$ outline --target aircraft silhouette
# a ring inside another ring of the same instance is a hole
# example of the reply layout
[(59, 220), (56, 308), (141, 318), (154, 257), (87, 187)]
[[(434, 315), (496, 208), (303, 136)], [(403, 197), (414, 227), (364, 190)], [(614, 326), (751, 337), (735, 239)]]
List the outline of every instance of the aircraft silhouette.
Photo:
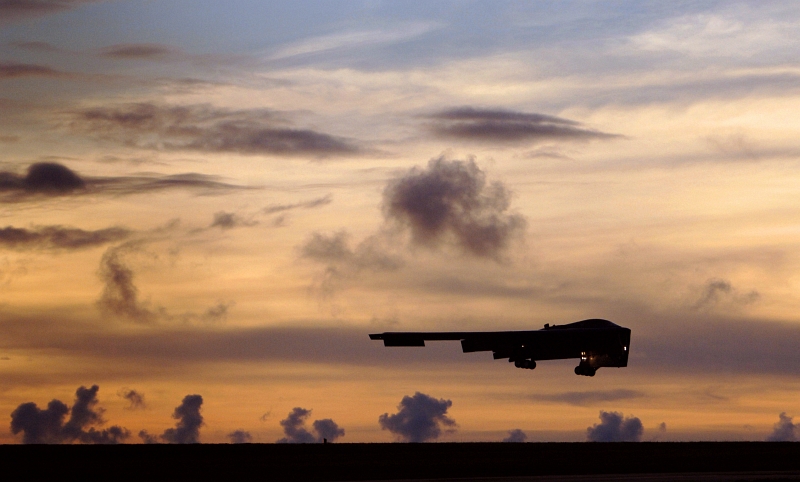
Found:
[(575, 369), (575, 375), (593, 376), (600, 367), (626, 367), (629, 353), (631, 330), (602, 319), (590, 319), (563, 325), (545, 325), (543, 329), (530, 331), (458, 332), (388, 332), (369, 335), (371, 340), (383, 340), (386, 347), (425, 347), (425, 341), (460, 340), (464, 353), (484, 351), (492, 351), (494, 359), (507, 359), (519, 368), (534, 369), (537, 361), (546, 360), (580, 358), (579, 364)]

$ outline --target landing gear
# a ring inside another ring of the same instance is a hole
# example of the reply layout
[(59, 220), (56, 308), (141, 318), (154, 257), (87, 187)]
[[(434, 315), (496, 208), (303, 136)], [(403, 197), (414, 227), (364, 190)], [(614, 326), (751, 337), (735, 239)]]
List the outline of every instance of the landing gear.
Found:
[(596, 368), (590, 366), (590, 365), (582, 363), (575, 367), (575, 374), (578, 375), (593, 377), (596, 373)]
[(517, 368), (531, 369), (535, 369), (536, 367), (536, 363), (534, 360), (528, 359), (522, 359), (518, 360), (515, 360), (514, 363)]

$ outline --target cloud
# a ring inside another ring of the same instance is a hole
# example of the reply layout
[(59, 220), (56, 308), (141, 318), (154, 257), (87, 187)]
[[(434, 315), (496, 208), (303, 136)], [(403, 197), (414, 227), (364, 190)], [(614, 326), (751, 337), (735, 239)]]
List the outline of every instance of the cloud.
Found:
[(183, 150), (207, 152), (264, 155), (310, 155), (320, 157), (357, 154), (361, 149), (348, 140), (312, 130), (293, 128), (276, 113), (264, 109), (232, 110), (203, 105), (172, 106), (149, 103), (138, 103), (112, 107), (98, 107), (75, 112), (72, 126), (79, 131), (100, 139), (115, 141), (127, 146), (159, 150)]
[(626, 389), (614, 389), (616, 390), (572, 392), (567, 392), (555, 394), (535, 394), (528, 397), (534, 400), (540, 401), (561, 402), (581, 406), (595, 404), (601, 402), (607, 402), (639, 398), (645, 395), (643, 392)]
[(383, 210), (386, 221), (410, 232), (412, 244), (434, 248), (446, 243), (454, 244), (464, 252), (477, 257), (498, 258), (507, 248), (514, 237), (521, 235), (527, 223), (521, 215), (507, 213), (510, 202), (510, 193), (501, 182), (497, 182), (487, 185), (485, 173), (478, 167), (473, 159), (462, 161), (439, 157), (429, 161), (427, 169), (413, 168), (402, 176), (389, 182), (383, 193)]
[(129, 407), (126, 407), (130, 410), (142, 409), (146, 408), (146, 404), (144, 394), (133, 389), (123, 388), (117, 394), (124, 399), (128, 400), (130, 403)]
[(216, 177), (193, 173), (162, 176), (149, 175), (145, 176), (93, 177), (84, 177), (62, 164), (52, 162), (32, 163), (24, 175), (8, 171), (0, 171), (0, 203), (20, 202), (45, 197), (56, 197), (105, 194), (113, 196), (139, 194), (175, 189), (191, 189), (206, 193), (227, 192), (249, 188), (223, 183)]
[(731, 284), (729, 281), (718, 278), (714, 278), (708, 280), (702, 291), (701, 295), (697, 301), (692, 307), (696, 310), (710, 308), (724, 302), (740, 305), (744, 305), (754, 303), (760, 299), (760, 294), (754, 290), (744, 294), (739, 293)]
[(8, 226), (0, 229), (0, 247), (15, 249), (37, 249), (64, 250), (74, 250), (93, 247), (122, 240), (130, 236), (131, 231), (123, 228), (115, 227), (91, 231), (61, 226), (41, 226), (30, 229), (18, 228)]
[(285, 436), (275, 443), (321, 443), (326, 439), (331, 442), (344, 435), (344, 429), (339, 428), (333, 420), (329, 419), (317, 420), (313, 422), (312, 426), (317, 435), (310, 433), (305, 427), (305, 421), (311, 415), (311, 410), (306, 409), (299, 407), (294, 407), (285, 420), (280, 420), (280, 424), (283, 428)]
[(98, 0), (0, 0), (0, 19), (7, 20), (15, 20), (20, 18), (40, 16), (64, 10), (75, 8), (84, 3), (89, 3)]
[(119, 59), (157, 59), (162, 58), (170, 54), (176, 53), (175, 49), (166, 45), (145, 43), (137, 44), (121, 44), (110, 46), (102, 51), (102, 56)]
[(199, 443), (199, 430), (203, 423), (203, 417), (200, 412), (201, 406), (203, 402), (202, 396), (198, 395), (186, 395), (182, 402), (175, 410), (172, 417), (178, 420), (176, 427), (165, 430), (161, 437), (166, 442), (172, 444), (190, 444)]
[(524, 443), (527, 439), (527, 435), (520, 429), (513, 429), (508, 432), (508, 436), (502, 440), (502, 442), (511, 443)]
[(162, 306), (153, 307), (139, 300), (138, 289), (134, 283), (134, 272), (125, 262), (124, 258), (126, 254), (139, 249), (139, 241), (131, 241), (118, 246), (108, 248), (101, 259), (98, 275), (105, 285), (96, 305), (103, 314), (140, 324), (152, 324), (160, 320), (173, 320), (177, 319), (185, 322), (198, 321), (206, 323), (214, 323), (226, 320), (230, 308), (234, 303), (221, 301), (201, 313), (187, 312), (176, 315), (170, 313)]
[(238, 214), (221, 211), (220, 212), (214, 213), (212, 223), (208, 226), (211, 228), (219, 228), (223, 230), (231, 229), (236, 227), (249, 226), (254, 226), (258, 222), (244, 219), (242, 219)]
[(272, 214), (300, 208), (305, 209), (310, 209), (330, 204), (332, 201), (332, 195), (328, 193), (328, 195), (308, 201), (291, 204), (275, 205), (268, 206), (262, 210), (262, 213), (267, 214)]
[(341, 428), (331, 419), (323, 419), (321, 420), (317, 420), (313, 422), (312, 426), (314, 430), (318, 435), (318, 440), (320, 439), (324, 442), (333, 442), (340, 437), (345, 436), (345, 431)]
[(163, 313), (163, 309), (157, 312), (151, 310), (138, 300), (138, 289), (133, 282), (134, 272), (123, 262), (122, 255), (134, 247), (130, 244), (125, 244), (120, 246), (109, 248), (104, 254), (101, 260), (99, 274), (104, 283), (104, 288), (97, 305), (103, 313), (138, 323), (146, 324), (155, 322), (158, 317)]
[[(94, 426), (103, 424), (103, 409), (98, 407), (97, 394), (100, 388), (94, 384), (91, 388), (79, 387), (76, 392), (76, 399), (71, 409), (61, 401), (53, 399), (46, 409), (41, 409), (33, 402), (24, 403), (18, 406), (11, 414), (11, 432), (15, 435), (22, 433), (22, 443), (27, 444), (52, 444), (76, 442), (91, 444), (116, 444), (121, 443), (130, 436), (129, 430), (116, 426), (101, 430), (97, 430)], [(69, 412), (70, 418), (64, 423), (66, 417)]]
[(531, 114), (499, 109), (485, 109), (470, 107), (461, 107), (442, 111), (426, 116), (433, 121), (428, 128), (437, 136), (462, 140), (488, 141), (506, 143), (560, 139), (574, 139), (611, 138), (617, 136), (583, 128), (580, 123), (573, 121), (536, 113)]
[(234, 444), (238, 444), (251, 443), (252, 441), (252, 436), (249, 432), (239, 429), (226, 435), (230, 439), (230, 443)]
[[(13, 62), (0, 62), (0, 80), (27, 77), (48, 77), (55, 78), (69, 76), (69, 74), (44, 66), (39, 65)], [(1, 6), (0, 11), (2, 11)]]
[(779, 421), (774, 426), (773, 432), (767, 436), (766, 441), (773, 442), (792, 442), (800, 440), (800, 424), (793, 424), (793, 417), (788, 416), (784, 411), (779, 416)]
[(594, 442), (636, 442), (640, 441), (643, 433), (643, 426), (639, 418), (632, 416), (623, 419), (623, 414), (616, 412), (610, 412), (600, 411), (600, 423), (587, 428), (587, 441)]
[(447, 411), (452, 405), (452, 401), (443, 399), (438, 400), (420, 392), (416, 392), (412, 397), (404, 396), (397, 408), (399, 413), (390, 415), (386, 413), (379, 416), (379, 423), (382, 429), (387, 430), (396, 435), (401, 440), (408, 442), (423, 442), (435, 440), (441, 435), (442, 427), (447, 427), (448, 431), (456, 426), (456, 422), (447, 416)]

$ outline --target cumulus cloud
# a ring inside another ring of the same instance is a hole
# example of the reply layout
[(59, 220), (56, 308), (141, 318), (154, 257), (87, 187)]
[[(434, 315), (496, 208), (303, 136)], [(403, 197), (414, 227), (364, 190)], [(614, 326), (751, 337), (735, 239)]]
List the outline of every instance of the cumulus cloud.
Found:
[(331, 419), (323, 419), (321, 420), (315, 420), (312, 425), (313, 429), (318, 435), (318, 440), (333, 442), (338, 438), (344, 436), (345, 432), (343, 428), (341, 428)]
[(429, 128), (434, 134), (442, 137), (463, 140), (490, 141), (506, 143), (513, 142), (562, 139), (585, 139), (618, 137), (613, 135), (584, 128), (578, 122), (547, 115), (532, 113), (526, 113), (497, 109), (483, 109), (471, 107), (462, 107), (441, 111), (427, 116), (431, 121)]
[(379, 423), (382, 429), (389, 431), (405, 442), (423, 442), (435, 440), (440, 436), (443, 427), (450, 432), (456, 426), (456, 422), (447, 416), (447, 411), (452, 405), (452, 400), (436, 399), (420, 392), (416, 392), (413, 396), (404, 396), (397, 408), (398, 412), (391, 415), (385, 413), (379, 416)]
[[(34, 402), (22, 403), (11, 413), (11, 432), (15, 435), (22, 433), (22, 443), (27, 444), (52, 444), (77, 442), (91, 444), (120, 444), (131, 435), (127, 429), (117, 426), (113, 426), (107, 429), (99, 430), (94, 427), (103, 424), (103, 409), (98, 406), (97, 394), (100, 389), (96, 384), (89, 388), (82, 386), (77, 389), (75, 402), (71, 408), (59, 400), (52, 400), (45, 409), (40, 409)], [(71, 418), (64, 422), (68, 413)]]
[(757, 291), (753, 290), (747, 293), (740, 293), (728, 280), (717, 278), (712, 278), (707, 281), (702, 290), (700, 297), (692, 307), (697, 310), (706, 309), (725, 303), (743, 305), (754, 303), (760, 299), (760, 295)]
[(171, 444), (190, 444), (199, 443), (199, 430), (203, 423), (203, 417), (200, 412), (203, 401), (202, 396), (198, 395), (186, 395), (182, 402), (175, 410), (172, 417), (178, 420), (176, 427), (167, 429), (161, 436), (164, 441)]
[(102, 56), (119, 59), (159, 59), (176, 52), (174, 48), (165, 45), (145, 43), (138, 43), (136, 44), (121, 44), (110, 46), (102, 51)]
[(791, 442), (800, 440), (800, 424), (793, 424), (793, 417), (788, 416), (784, 411), (779, 416), (779, 421), (774, 425), (773, 432), (767, 436), (766, 441), (777, 442)]
[(305, 421), (311, 415), (311, 410), (306, 409), (299, 407), (295, 407), (288, 415), (286, 419), (280, 421), (280, 424), (283, 428), (285, 436), (277, 441), (277, 443), (320, 443), (327, 439), (327, 441), (332, 442), (345, 434), (344, 429), (340, 428), (333, 420), (329, 419), (317, 420), (313, 422), (312, 426), (316, 436), (310, 432), (305, 428)]
[(218, 177), (192, 173), (163, 176), (148, 175), (136, 176), (101, 177), (84, 177), (65, 166), (54, 162), (31, 163), (25, 175), (7, 171), (0, 171), (0, 202), (10, 203), (45, 197), (56, 197), (92, 194), (119, 195), (128, 195), (176, 189), (190, 189), (204, 193), (219, 193), (249, 188), (221, 182)]
[(232, 432), (227, 435), (227, 436), (232, 444), (237, 444), (252, 443), (252, 435), (248, 432), (240, 429)]
[(49, 77), (53, 78), (69, 76), (69, 74), (44, 66), (39, 65), (13, 62), (0, 62), (0, 80), (7, 79), (11, 79), (25, 77)]
[(0, 229), (0, 247), (15, 249), (39, 249), (62, 250), (74, 250), (93, 247), (122, 240), (130, 236), (131, 231), (119, 227), (115, 227), (91, 231), (61, 226), (39, 226), (28, 229), (9, 226)]
[(150, 103), (138, 103), (112, 107), (97, 107), (76, 112), (72, 124), (74, 128), (89, 135), (135, 147), (160, 150), (185, 150), (207, 152), (233, 152), (242, 154), (281, 155), (312, 155), (321, 157), (359, 153), (359, 148), (348, 140), (312, 130), (294, 128), (274, 112), (262, 109), (233, 110), (204, 105), (173, 106)]
[(439, 157), (430, 161), (426, 169), (415, 168), (388, 183), (383, 194), (383, 211), (387, 222), (410, 232), (412, 244), (434, 248), (446, 243), (452, 243), (466, 253), (477, 257), (498, 258), (506, 249), (514, 237), (521, 234), (527, 224), (522, 216), (508, 213), (510, 202), (510, 193), (501, 182), (487, 183), (485, 174), (472, 159), (461, 161)]
[(135, 390), (127, 388), (122, 388), (118, 393), (119, 396), (126, 400), (130, 403), (129, 407), (126, 407), (130, 410), (142, 409), (146, 408), (146, 404), (144, 394)]
[(520, 429), (513, 429), (508, 432), (508, 436), (502, 440), (502, 442), (509, 443), (524, 443), (527, 439), (527, 435)]
[(601, 402), (607, 402), (639, 398), (645, 395), (643, 392), (626, 389), (615, 389), (611, 390), (570, 392), (566, 392), (554, 394), (536, 394), (529, 396), (530, 399), (539, 401), (560, 402), (574, 405), (583, 406)]
[(623, 419), (623, 413), (600, 411), (600, 423), (587, 428), (587, 440), (591, 442), (636, 442), (640, 441), (643, 434), (643, 425), (639, 418), (632, 416)]

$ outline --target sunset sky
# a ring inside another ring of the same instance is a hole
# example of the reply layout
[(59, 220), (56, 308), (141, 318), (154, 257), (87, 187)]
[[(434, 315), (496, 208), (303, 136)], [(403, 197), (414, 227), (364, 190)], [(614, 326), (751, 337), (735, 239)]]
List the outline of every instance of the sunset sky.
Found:
[[(418, 391), (445, 409), (436, 441), (499, 441), (520, 430), (531, 441), (583, 441), (603, 411), (640, 419), (645, 440), (764, 440), (781, 427), (800, 430), (800, 2), (596, 2), (402, 1), (293, 2), (182, 0), (0, 0), (0, 419), (0, 444), (23, 441), (9, 429), (12, 411), (30, 401), (43, 410), (54, 398), (72, 407), (79, 387), (98, 386), (96, 431), (119, 425), (131, 432), (126, 443), (141, 443), (140, 430), (169, 442), (174, 412), (188, 394), (202, 396), (200, 442), (273, 441), (288, 437), (283, 420), (332, 421), (345, 432), (336, 442), (387, 442), (404, 439), (384, 422)], [(520, 370), (488, 353), (462, 354), (458, 342), (430, 342), (426, 348), (386, 348), (366, 335), (382, 331), (521, 330), (602, 317), (633, 330), (628, 368), (603, 368), (592, 378), (573, 375), (575, 360), (540, 362), (536, 370)]]

